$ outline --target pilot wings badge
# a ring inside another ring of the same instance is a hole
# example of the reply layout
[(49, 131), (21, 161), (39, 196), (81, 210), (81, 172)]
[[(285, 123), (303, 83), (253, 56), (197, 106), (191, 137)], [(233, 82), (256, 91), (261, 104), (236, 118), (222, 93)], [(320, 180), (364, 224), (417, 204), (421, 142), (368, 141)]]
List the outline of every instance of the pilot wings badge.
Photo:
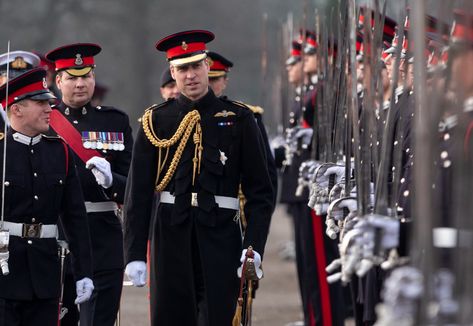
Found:
[(234, 112), (225, 110), (220, 111), (222, 112), (218, 112), (213, 116), (216, 117), (222, 117), (235, 116), (236, 114)]

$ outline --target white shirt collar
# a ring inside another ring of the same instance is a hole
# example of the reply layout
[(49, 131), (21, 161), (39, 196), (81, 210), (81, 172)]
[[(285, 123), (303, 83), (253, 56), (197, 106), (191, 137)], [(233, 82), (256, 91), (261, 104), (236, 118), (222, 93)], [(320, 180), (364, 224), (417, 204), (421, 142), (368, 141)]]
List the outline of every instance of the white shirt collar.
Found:
[(13, 139), (18, 142), (29, 146), (30, 145), (35, 145), (40, 142), (41, 138), (42, 138), (41, 134), (34, 137), (30, 137), (22, 134), (18, 132), (15, 132), (13, 135)]

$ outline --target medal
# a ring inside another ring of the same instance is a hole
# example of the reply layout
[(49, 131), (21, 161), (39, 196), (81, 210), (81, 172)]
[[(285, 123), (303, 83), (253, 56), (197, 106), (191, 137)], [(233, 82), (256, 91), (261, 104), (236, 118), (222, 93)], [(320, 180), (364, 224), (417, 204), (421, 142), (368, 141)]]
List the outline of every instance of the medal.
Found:
[(91, 147), (91, 142), (89, 140), (89, 136), (87, 131), (82, 131), (82, 137), (83, 147), (87, 149), (90, 149)]

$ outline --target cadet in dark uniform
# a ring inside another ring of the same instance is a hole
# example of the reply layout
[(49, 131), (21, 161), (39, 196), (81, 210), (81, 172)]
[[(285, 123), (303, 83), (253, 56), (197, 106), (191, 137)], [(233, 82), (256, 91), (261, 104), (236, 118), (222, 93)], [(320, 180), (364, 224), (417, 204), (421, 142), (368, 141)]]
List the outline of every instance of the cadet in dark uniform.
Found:
[[(160, 192), (160, 201), (157, 212), (158, 234), (156, 234), (155, 255), (150, 258), (156, 260), (157, 295), (155, 317), (151, 325), (231, 325), (238, 295), (239, 283), (236, 271), (240, 264), (242, 249), (251, 245), (257, 251), (256, 262), (257, 267), (264, 251), (272, 210), (273, 189), (268, 175), (264, 146), (252, 112), (243, 105), (219, 98), (208, 87), (208, 65), (205, 44), (213, 39), (214, 35), (207, 31), (186, 31), (168, 36), (157, 43), (157, 50), (166, 51), (172, 74), (181, 92), (178, 98), (150, 108), (145, 112), (135, 145), (127, 188), (125, 226), (126, 273), (136, 286), (144, 286), (146, 279), (146, 246), (154, 191)], [(238, 193), (240, 182), (247, 199), (245, 210), (248, 224), (243, 242), (238, 221)]]
[[(55, 63), (57, 72), (56, 83), (62, 94), (62, 102), (52, 112), (51, 125), (54, 131), (63, 137), (72, 147), (80, 178), (89, 219), (92, 243), (94, 268), (95, 298), (88, 306), (81, 309), (81, 319), (93, 315), (94, 325), (106, 326), (114, 324), (119, 306), (123, 277), (123, 237), (121, 223), (117, 215), (118, 205), (123, 203), (125, 186), (131, 157), (132, 145), (132, 132), (127, 114), (113, 107), (105, 106), (91, 106), (90, 101), (94, 91), (95, 80), (94, 67), (94, 56), (102, 50), (98, 45), (78, 43), (61, 47), (48, 53), (46, 57)], [(93, 312), (82, 314), (88, 307)], [(73, 317), (73, 323), (77, 324), (77, 317)], [(67, 306), (71, 311), (75, 306)], [(66, 288), (65, 297), (70, 289)]]
[(5, 195), (5, 217), (3, 229), (8, 230), (10, 235), (9, 246), (8, 275), (0, 274), (0, 326), (24, 326), (29, 325), (52, 326), (58, 323), (58, 307), (60, 292), (60, 266), (57, 241), (59, 217), (64, 228), (72, 255), (73, 269), (76, 280), (77, 303), (86, 302), (93, 292), (91, 247), (86, 213), (79, 180), (74, 163), (73, 153), (61, 138), (42, 135), (49, 130), (49, 120), (51, 109), (49, 102), (54, 97), (47, 88), (45, 79), (46, 71), (39, 68), (25, 73), (10, 81), (7, 102), (6, 85), (0, 87), (0, 98), (2, 106), (7, 108), (11, 123), (6, 139), (2, 137), (0, 152), (3, 158), (4, 141), (7, 140), (6, 171), (4, 187)]

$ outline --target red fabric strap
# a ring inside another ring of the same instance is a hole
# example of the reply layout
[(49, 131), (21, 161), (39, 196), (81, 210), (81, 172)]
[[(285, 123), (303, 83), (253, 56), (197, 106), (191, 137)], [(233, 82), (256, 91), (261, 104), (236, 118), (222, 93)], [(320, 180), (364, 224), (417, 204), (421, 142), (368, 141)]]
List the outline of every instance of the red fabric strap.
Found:
[(50, 115), (50, 125), (58, 135), (60, 135), (67, 143), (77, 156), (85, 163), (94, 156), (103, 157), (98, 151), (91, 149), (87, 149), (83, 147), (82, 138), (81, 134), (77, 131), (74, 127), (58, 110), (54, 109)]
[(330, 293), (328, 284), (327, 279), (327, 274), (325, 269), (327, 264), (325, 253), (324, 234), (323, 226), (322, 217), (317, 215), (314, 210), (311, 210), (312, 221), (314, 242), (315, 256), (317, 267), (317, 271), (319, 283), (322, 314), (322, 326), (332, 326), (332, 317), (331, 304)]

